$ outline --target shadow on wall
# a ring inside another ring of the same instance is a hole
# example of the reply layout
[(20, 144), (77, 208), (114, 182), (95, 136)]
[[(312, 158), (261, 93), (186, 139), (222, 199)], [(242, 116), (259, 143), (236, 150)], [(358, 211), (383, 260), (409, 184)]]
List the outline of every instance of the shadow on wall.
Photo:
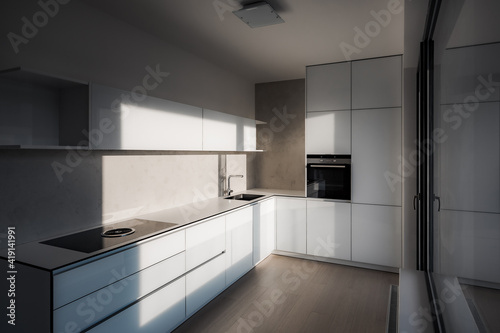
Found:
[(255, 161), (255, 186), (259, 188), (269, 188), (293, 190), (305, 190), (305, 78), (286, 81), (256, 84), (255, 91), (256, 119), (266, 123), (257, 127), (257, 149), (262, 149), (266, 151), (256, 156)]

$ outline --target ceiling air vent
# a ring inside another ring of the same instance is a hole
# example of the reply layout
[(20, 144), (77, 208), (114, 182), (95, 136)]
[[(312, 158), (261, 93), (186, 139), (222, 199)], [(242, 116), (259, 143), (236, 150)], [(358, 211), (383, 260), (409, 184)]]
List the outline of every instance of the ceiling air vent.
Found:
[(284, 21), (267, 2), (260, 2), (249, 4), (238, 10), (233, 12), (235, 15), (252, 28), (254, 28), (277, 24), (284, 23)]

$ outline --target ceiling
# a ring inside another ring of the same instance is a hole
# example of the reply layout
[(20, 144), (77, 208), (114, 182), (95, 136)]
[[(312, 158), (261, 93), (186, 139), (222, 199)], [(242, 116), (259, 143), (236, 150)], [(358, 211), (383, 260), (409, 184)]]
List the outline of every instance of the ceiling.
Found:
[[(348, 60), (340, 48), (342, 42), (355, 46), (356, 27), (364, 31), (366, 24), (376, 22), (372, 13), (387, 10), (387, 5), (395, 0), (267, 0), (286, 23), (252, 29), (237, 18), (232, 12), (250, 1), (237, 0), (81, 0), (86, 3), (161, 39), (177, 46), (249, 80), (254, 83), (278, 81), (305, 77), (305, 66), (316, 64)], [(403, 53), (403, 41), (404, 13), (390, 15), (386, 20), (385, 27), (379, 24), (380, 31), (373, 36), (364, 48), (358, 48), (360, 54), (353, 54), (351, 58), (356, 59)]]

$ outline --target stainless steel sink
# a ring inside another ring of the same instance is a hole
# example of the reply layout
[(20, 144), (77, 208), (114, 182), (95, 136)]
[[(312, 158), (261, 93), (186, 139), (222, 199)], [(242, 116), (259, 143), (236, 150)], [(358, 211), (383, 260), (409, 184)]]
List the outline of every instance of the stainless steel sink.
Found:
[(240, 200), (249, 201), (257, 199), (262, 197), (265, 195), (251, 194), (237, 194), (239, 195), (230, 196), (225, 198), (225, 199), (234, 200)]

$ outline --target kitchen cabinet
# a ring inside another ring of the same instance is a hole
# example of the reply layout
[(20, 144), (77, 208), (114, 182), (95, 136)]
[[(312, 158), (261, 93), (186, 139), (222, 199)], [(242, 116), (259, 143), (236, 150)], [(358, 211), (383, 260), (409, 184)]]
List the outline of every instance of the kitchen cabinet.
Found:
[(185, 231), (179, 231), (162, 237), (158, 237), (139, 245), (82, 265), (80, 264), (76, 267), (65, 267), (59, 270), (54, 271), (53, 280), (53, 308), (56, 309), (78, 299), (110, 285), (112, 281), (116, 281), (117, 277), (126, 278), (137, 272), (153, 265), (165, 259), (173, 256), (185, 250)]
[(439, 248), (435, 249), (438, 259), (435, 264), (438, 272), (441, 274), (482, 281), (486, 281), (497, 284), (500, 283), (500, 237), (499, 214), (479, 212), (453, 211), (451, 210), (442, 210), (436, 214), (437, 236), (441, 240)]
[(306, 115), (306, 154), (351, 154), (351, 113), (348, 109), (347, 111), (308, 112)]
[(317, 256), (347, 260), (351, 260), (351, 203), (316, 200), (307, 199), (307, 254)]
[(241, 117), (207, 109), (203, 109), (203, 150), (210, 151), (251, 151), (256, 149), (256, 125), (255, 120)]
[(392, 267), (401, 267), (401, 207), (373, 205), (352, 204), (352, 261)]
[(352, 115), (352, 203), (358, 203), (401, 206), (402, 179), (401, 174), (401, 108), (396, 108), (383, 109), (353, 110)]
[[(117, 281), (74, 301), (66, 305), (54, 310), (54, 332), (65, 332), (67, 323), (71, 323), (80, 329), (84, 329), (97, 322), (125, 308), (134, 302), (159, 289), (168, 283), (181, 276), (185, 273), (185, 252), (181, 252), (152, 266), (119, 280), (122, 272), (117, 271), (113, 271), (114, 278), (109, 281)], [(181, 298), (177, 291), (169, 291), (168, 296), (176, 299), (176, 302), (161, 308), (167, 311), (170, 306), (176, 304), (184, 299), (184, 292)], [(121, 323), (121, 319), (117, 320), (113, 319), (103, 327), (107, 327), (112, 323)], [(146, 301), (140, 300), (141, 307), (146, 307), (152, 301)], [(124, 312), (129, 313), (136, 310), (127, 310)], [(184, 320), (184, 308), (181, 315)], [(117, 318), (123, 318), (121, 313)], [(135, 326), (132, 324), (128, 331)], [(174, 313), (178, 312), (174, 306)], [(104, 331), (102, 327), (98, 331)], [(166, 291), (161, 291), (160, 295)], [(97, 304), (94, 308), (93, 304)]]
[(109, 87), (93, 84), (92, 89), (91, 116), (91, 143), (93, 149), (154, 150), (202, 150), (202, 109), (197, 107), (187, 105), (153, 97), (147, 96), (134, 97), (133, 93)]
[(275, 228), (275, 208), (276, 206), (274, 197), (260, 202), (253, 206), (253, 218), (254, 216), (253, 233), (254, 240), (253, 249), (253, 264), (255, 265), (270, 255), (275, 248), (275, 239), (276, 235)]
[(224, 252), (226, 249), (225, 228), (226, 216), (218, 216), (220, 217), (213, 218), (186, 229), (186, 268), (188, 271), (200, 265)]
[(227, 250), (225, 255), (226, 259), (226, 286), (229, 286), (250, 270), (252, 269), (253, 265), (253, 207), (250, 206), (227, 214), (226, 217), (226, 248)]
[(186, 274), (186, 315), (189, 317), (197, 311), (224, 290), (226, 286), (225, 279), (225, 275), (226, 261), (225, 254), (221, 254)]
[(89, 130), (89, 83), (52, 76), (21, 68), (14, 68), (0, 72), (0, 147), (17, 148), (29, 148), (64, 149), (68, 146), (88, 148)]
[(402, 61), (401, 56), (386, 57), (362, 60), (352, 62), (352, 109), (386, 108), (393, 107), (402, 107)]
[(343, 62), (337, 63), (321, 65), (311, 66), (306, 67), (306, 105), (307, 112), (314, 111), (351, 110), (351, 62)]
[[(441, 106), (441, 114), (436, 120), (436, 126), (444, 131), (443, 141), (436, 146), (436, 161), (438, 165), (439, 175), (437, 185), (439, 185), (438, 195), (441, 199), (441, 210), (456, 210), (478, 212), (500, 213), (500, 102), (485, 102), (476, 104), (474, 112), (467, 112), (471, 105), (458, 104)], [(465, 117), (459, 114), (456, 109), (464, 111)]]
[(500, 73), (500, 64), (497, 60), (497, 56), (500, 52), (500, 43), (494, 43), (457, 48), (445, 49), (441, 62), (440, 76), (441, 88), (441, 103), (452, 105), (456, 103), (461, 104), (468, 102), (473, 102), (476, 98), (481, 102), (500, 101), (500, 89), (496, 87), (498, 80), (497, 73)]
[(184, 276), (163, 287), (154, 293), (146, 297), (130, 307), (110, 318), (87, 332), (98, 333), (121, 332), (128, 333), (163, 332), (170, 332), (181, 323), (185, 320), (185, 278)]
[(276, 200), (276, 249), (279, 250), (307, 254), (306, 244), (306, 200), (298, 198), (288, 198), (278, 197)]

